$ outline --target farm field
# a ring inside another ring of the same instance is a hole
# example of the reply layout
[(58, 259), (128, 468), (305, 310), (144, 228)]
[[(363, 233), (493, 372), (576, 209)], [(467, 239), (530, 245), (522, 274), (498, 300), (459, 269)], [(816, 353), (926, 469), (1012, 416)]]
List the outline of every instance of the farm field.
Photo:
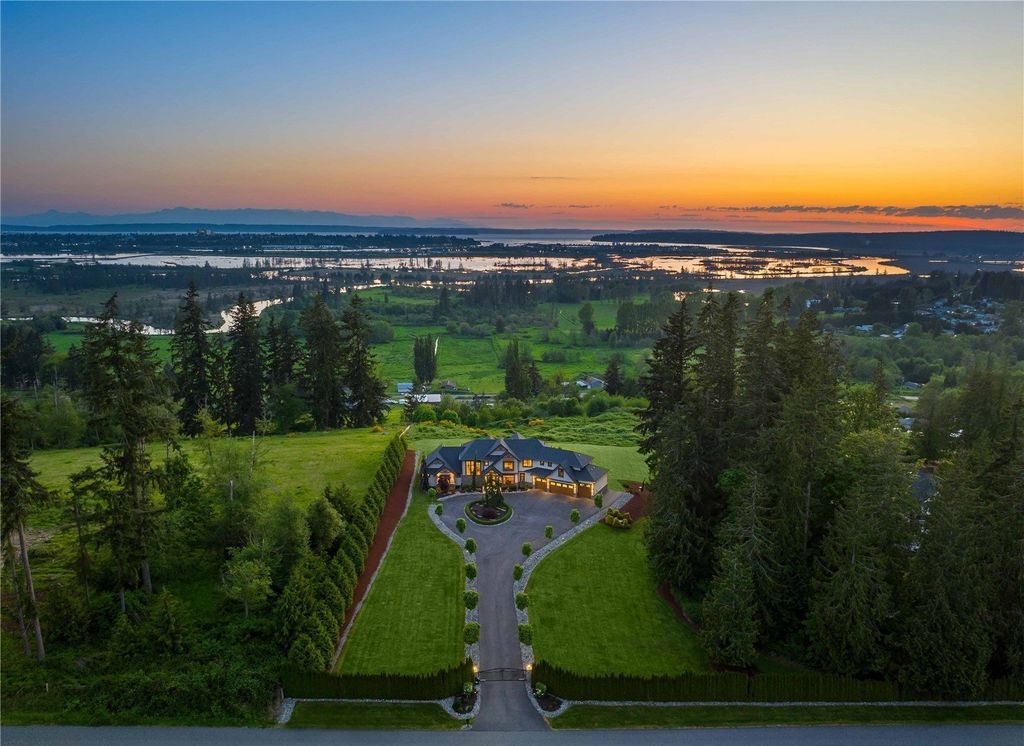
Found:
[(458, 663), (463, 657), (462, 633), (464, 612), (461, 594), (463, 587), (461, 554), (456, 546), (436, 529), (426, 511), (430, 500), (416, 489), (409, 509), (396, 531), (392, 544), (373, 585), (354, 621), (336, 668), (340, 672), (356, 674), (382, 673), (427, 674)]
[(532, 575), (528, 586), (530, 623), (534, 628), (534, 653), (536, 658), (583, 675), (618, 674), (643, 676), (709, 670), (708, 662), (696, 633), (677, 618), (658, 594), (647, 563), (642, 542), (643, 521), (625, 531), (598, 524), (554, 552), (540, 563)]
[(909, 723), (935, 724), (946, 723), (1024, 723), (1024, 706), (1004, 705), (960, 707), (922, 706), (877, 707), (857, 705), (806, 707), (697, 706), (689, 707), (629, 707), (576, 705), (560, 716), (549, 721), (553, 729), (722, 727), (768, 725), (819, 725)]
[[(288, 497), (303, 507), (321, 494), (326, 485), (344, 481), (358, 496), (368, 487), (380, 458), (390, 439), (401, 427), (396, 412), (390, 416), (382, 432), (373, 432), (372, 428), (337, 430), (325, 432), (297, 433), (281, 436), (267, 436), (260, 441), (270, 493), (282, 497)], [(39, 472), (40, 481), (48, 488), (58, 490), (67, 488), (69, 476), (84, 468), (100, 464), (100, 447), (89, 448), (44, 450), (33, 453), (30, 465)], [(181, 443), (182, 450), (198, 465), (200, 441), (183, 439)], [(153, 453), (154, 460), (159, 460), (163, 451), (158, 445)]]

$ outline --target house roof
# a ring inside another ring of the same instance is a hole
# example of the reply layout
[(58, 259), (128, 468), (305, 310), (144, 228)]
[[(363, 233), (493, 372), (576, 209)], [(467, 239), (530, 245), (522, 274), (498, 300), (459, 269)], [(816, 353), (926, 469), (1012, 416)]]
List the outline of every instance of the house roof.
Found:
[[(543, 478), (549, 476), (559, 467), (563, 468), (564, 476), (555, 478), (578, 482), (593, 482), (605, 475), (608, 471), (593, 464), (591, 457), (577, 452), (548, 446), (536, 438), (525, 438), (516, 433), (506, 438), (482, 438), (470, 441), (461, 446), (446, 446), (438, 448), (424, 459), (424, 468), (429, 472), (438, 470), (438, 466), (430, 466), (438, 457), (454, 471), (461, 472), (462, 461), (481, 461), (485, 463), (482, 473), (498, 468), (498, 462), (505, 456), (495, 452), (510, 453), (518, 462), (527, 459), (534, 461), (535, 465), (527, 470), (535, 476)], [(542, 466), (539, 462), (549, 463), (555, 466)]]
[(461, 473), (459, 457), (461, 447), (457, 446), (441, 446), (434, 451), (425, 458), (423, 464), (423, 469), (428, 473), (435, 473), (445, 468), (456, 473)]

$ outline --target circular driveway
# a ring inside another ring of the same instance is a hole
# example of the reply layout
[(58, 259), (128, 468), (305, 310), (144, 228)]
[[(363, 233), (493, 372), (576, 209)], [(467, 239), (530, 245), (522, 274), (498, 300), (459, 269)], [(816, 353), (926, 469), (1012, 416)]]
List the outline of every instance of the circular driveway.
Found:
[[(480, 648), (480, 669), (507, 668), (522, 669), (522, 660), (518, 639), (518, 626), (513, 596), (513, 566), (525, 561), (520, 548), (528, 541), (535, 552), (550, 541), (544, 537), (544, 526), (554, 526), (553, 539), (575, 526), (568, 517), (573, 509), (579, 510), (581, 521), (599, 511), (592, 499), (570, 497), (532, 490), (504, 494), (504, 499), (514, 510), (513, 516), (506, 522), (491, 526), (477, 525), (466, 516), (464, 509), (467, 504), (481, 498), (481, 493), (467, 493), (441, 499), (445, 507), (442, 520), (455, 534), (457, 518), (465, 518), (467, 526), (462, 539), (473, 537), (478, 545), (475, 558), (478, 569), (479, 617), (481, 627)], [(546, 723), (533, 706), (523, 682), (483, 681), (481, 685), (481, 710), (473, 726), (474, 730), (514, 730), (547, 729)]]

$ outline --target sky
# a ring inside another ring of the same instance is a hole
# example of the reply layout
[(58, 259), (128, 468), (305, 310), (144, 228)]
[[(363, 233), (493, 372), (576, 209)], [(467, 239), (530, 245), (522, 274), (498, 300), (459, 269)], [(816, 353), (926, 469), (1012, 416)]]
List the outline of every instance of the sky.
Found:
[(110, 214), (175, 207), (303, 209), (450, 219), (500, 227), (679, 227), (777, 230), (1024, 229), (1024, 3), (309, 3), (1, 3), (0, 10), (0, 208), (5, 218), (53, 209)]

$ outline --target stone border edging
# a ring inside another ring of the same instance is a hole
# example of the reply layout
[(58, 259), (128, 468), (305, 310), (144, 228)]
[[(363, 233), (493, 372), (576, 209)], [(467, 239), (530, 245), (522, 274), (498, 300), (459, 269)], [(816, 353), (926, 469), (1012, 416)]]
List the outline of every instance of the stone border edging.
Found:
[[(475, 555), (465, 551), (464, 545), (466, 538), (451, 530), (434, 511), (435, 503), (428, 503), (427, 509), (430, 519), (438, 530), (458, 546), (463, 555), (464, 563), (476, 563)], [(479, 642), (471, 644), (465, 644), (465, 655), (471, 659), (478, 669), (480, 661), (479, 648)], [(472, 609), (464, 608), (464, 624), (475, 622), (479, 623), (479, 607)], [(464, 584), (464, 590), (477, 590), (476, 579), (467, 579), (463, 572)], [(479, 709), (480, 696), (478, 691), (476, 710)], [(440, 499), (435, 504), (440, 504)]]
[(332, 672), (337, 664), (347, 638), (354, 627), (364, 602), (368, 598), (379, 573), (382, 568), (389, 553), (394, 539), (401, 523), (404, 519), (411, 503), (419, 458), (419, 453), (415, 452), (412, 478), (411, 478), (405, 505), (402, 513), (386, 544), (379, 563), (371, 577), (363, 596), (354, 608), (350, 622), (341, 635), (336, 646), (331, 662), (330, 669)]
[[(518, 580), (513, 582), (513, 605), (517, 593), (525, 591), (532, 572), (536, 567), (546, 556), (601, 520), (610, 508), (618, 508), (632, 497), (627, 493), (621, 493), (614, 501), (606, 506), (602, 506), (598, 511), (569, 530), (556, 537), (526, 558), (522, 564), (523, 568), (523, 576)], [(520, 643), (521, 656), (524, 669), (532, 668), (533, 658), (532, 647)], [(529, 624), (528, 608), (522, 611), (516, 607), (517, 622), (521, 624)], [(529, 680), (526, 685), (530, 694), (530, 700), (545, 717), (554, 716), (550, 713), (545, 713), (534, 700)]]
[(771, 708), (794, 707), (833, 707), (856, 706), (883, 707), (962, 707), (966, 708), (980, 706), (1020, 706), (1023, 702), (1011, 701), (852, 701), (801, 701), (779, 702), (739, 701), (620, 701), (608, 700), (563, 700), (563, 705), (556, 711), (546, 712), (539, 707), (531, 695), (535, 708), (546, 717), (557, 717), (572, 707), (578, 705), (621, 707), (670, 707), (689, 708), (706, 706), (711, 707), (756, 707)]

